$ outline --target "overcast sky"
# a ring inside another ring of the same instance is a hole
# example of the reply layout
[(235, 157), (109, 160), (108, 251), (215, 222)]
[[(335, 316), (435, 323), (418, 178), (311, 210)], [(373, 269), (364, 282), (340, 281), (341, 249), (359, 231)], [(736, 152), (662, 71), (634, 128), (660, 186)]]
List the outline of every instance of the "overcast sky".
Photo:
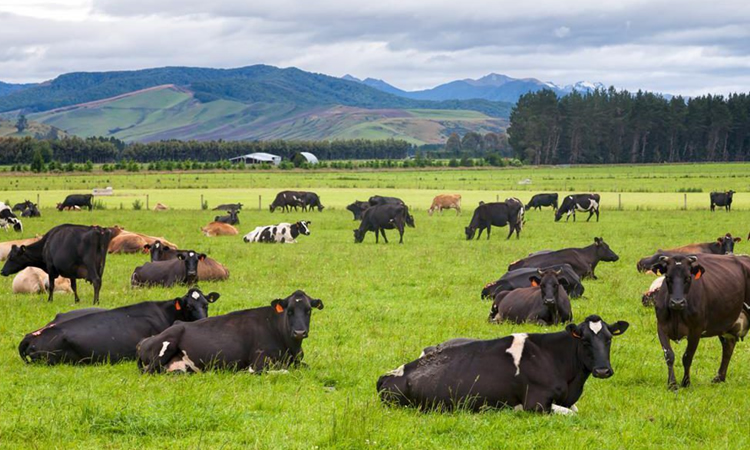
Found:
[(499, 1), (495, 0), (379, 0), (373, 1), (329, 0), (0, 0), (0, 81), (37, 83), (67, 72), (117, 70), (176, 65), (230, 68), (261, 63), (342, 76), (347, 73), (361, 78), (376, 77), (408, 90), (425, 88), (456, 79), (477, 78), (493, 71), (515, 77), (532, 77), (563, 84), (587, 80), (629, 89), (641, 89), (688, 95), (750, 91), (750, 9), (746, 1), (554, 0)]

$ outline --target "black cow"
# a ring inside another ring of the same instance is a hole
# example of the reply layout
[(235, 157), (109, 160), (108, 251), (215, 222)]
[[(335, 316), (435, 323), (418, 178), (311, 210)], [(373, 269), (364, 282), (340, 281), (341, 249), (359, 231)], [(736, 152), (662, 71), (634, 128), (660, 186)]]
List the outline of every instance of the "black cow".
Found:
[(285, 212), (291, 211), (292, 207), (296, 211), (298, 207), (304, 207), (304, 196), (305, 192), (297, 191), (280, 191), (277, 195), (272, 203), (269, 207), (270, 211), (274, 212), (276, 208), (281, 208)]
[(555, 222), (559, 221), (562, 217), (563, 214), (566, 214), (566, 222), (568, 221), (571, 214), (576, 222), (576, 210), (589, 212), (588, 222), (595, 213), (596, 215), (597, 223), (599, 220), (600, 194), (576, 194), (566, 196), (563, 201), (562, 204), (555, 214)]
[(750, 258), (745, 256), (705, 255), (688, 255), (662, 256), (651, 270), (666, 276), (662, 287), (656, 291), (654, 300), (659, 340), (665, 357), (668, 370), (668, 385), (670, 389), (677, 389), (674, 367), (675, 356), (670, 344), (671, 340), (678, 341), (687, 337), (687, 346), (682, 359), (684, 374), (681, 385), (687, 388), (690, 384), (690, 370), (694, 356), (701, 338), (718, 337), (722, 345), (722, 357), (720, 366), (714, 382), (725, 382), (728, 367), (737, 340), (745, 338), (750, 326)]
[(718, 255), (725, 254), (734, 254), (735, 243), (740, 242), (741, 238), (732, 236), (730, 232), (725, 235), (718, 237), (716, 241), (712, 242), (696, 244), (691, 244), (676, 248), (664, 250), (660, 249), (653, 255), (645, 257), (638, 261), (636, 269), (640, 272), (645, 272), (658, 262), (659, 258), (663, 255), (671, 256), (679, 254), (714, 254)]
[(12, 211), (22, 212), (29, 208), (33, 204), (30, 200), (26, 200), (23, 202), (15, 204), (12, 208)]
[(188, 284), (194, 284), (198, 278), (198, 262), (206, 259), (206, 254), (199, 254), (191, 250), (187, 250), (176, 253), (176, 259), (149, 262), (136, 268), (131, 277), (131, 286), (158, 285), (168, 287), (177, 283)]
[(304, 291), (298, 290), (287, 298), (273, 300), (270, 306), (238, 311), (191, 323), (178, 323), (157, 335), (146, 339), (138, 345), (138, 366), (145, 373), (182, 371), (199, 372), (209, 369), (247, 370), (251, 374), (274, 368), (281, 369), (298, 365), (303, 358), (302, 341), (308, 337), (312, 308), (323, 309), (323, 301), (309, 297)]
[(490, 321), (499, 323), (507, 320), (517, 323), (532, 322), (541, 325), (555, 325), (573, 320), (572, 308), (567, 294), (560, 282), (559, 276), (561, 272), (550, 270), (544, 271), (538, 270), (535, 274), (530, 277), (531, 286), (510, 291), (503, 291), (497, 294), (493, 303), (489, 317)]
[(510, 407), (531, 411), (570, 414), (576, 411), (575, 404), (582, 394), (584, 385), (591, 374), (596, 378), (610, 378), (614, 373), (610, 361), (611, 337), (623, 334), (629, 326), (628, 322), (620, 321), (609, 325), (598, 316), (592, 315), (579, 325), (569, 324), (563, 332), (535, 334), (521, 333), (493, 340), (461, 340), (456, 343), (438, 346), (435, 350), (384, 375), (377, 381), (377, 389), (383, 402), (426, 409), (467, 409), (478, 412), (485, 409)]
[(399, 198), (393, 197), (381, 196), (377, 195), (369, 198), (368, 202), (370, 206), (374, 206), (388, 204), (400, 204), (405, 205), (405, 202)]
[(544, 207), (551, 206), (553, 209), (553, 211), (557, 211), (558, 207), (558, 193), (541, 193), (533, 196), (525, 207), (528, 210), (535, 208), (540, 210)]
[(558, 277), (561, 284), (571, 298), (576, 298), (582, 296), (584, 292), (584, 288), (579, 277), (568, 263), (567, 264), (541, 268), (527, 268), (519, 269), (508, 272), (499, 279), (484, 286), (481, 293), (481, 298), (485, 299), (494, 298), (499, 293), (505, 291), (510, 291), (531, 286), (531, 277), (535, 275), (539, 270), (557, 270), (562, 271)]
[(11, 210), (11, 208), (6, 205), (2, 202), (0, 202), (0, 227), (7, 231), (9, 227), (12, 227), (14, 231), (19, 232), (23, 232), (23, 226), (21, 221), (17, 217)]
[(346, 209), (353, 213), (353, 220), (361, 220), (363, 214), (370, 206), (369, 202), (359, 201), (355, 201), (346, 207)]
[(387, 244), (388, 242), (385, 232), (386, 229), (397, 229), (400, 236), (399, 244), (403, 243), (404, 226), (410, 222), (414, 226), (413, 217), (409, 214), (407, 205), (402, 204), (383, 204), (372, 206), (364, 212), (359, 229), (354, 230), (355, 243), (362, 243), (368, 230), (374, 232), (376, 237), (376, 243), (379, 243), (379, 232)]
[(710, 209), (712, 212), (715, 211), (715, 206), (724, 207), (726, 211), (730, 211), (733, 198), (734, 190), (730, 190), (725, 192), (710, 192)]
[(536, 267), (547, 267), (564, 264), (569, 264), (578, 276), (582, 278), (590, 277), (596, 280), (595, 269), (600, 261), (612, 262), (616, 262), (619, 258), (604, 241), (603, 238), (595, 237), (593, 244), (583, 248), (568, 248), (546, 253), (537, 254), (522, 259), (510, 264), (507, 269), (510, 271), (523, 268)]
[(57, 203), (57, 208), (60, 212), (65, 208), (79, 207), (82, 208), (87, 206), (90, 212), (93, 208), (93, 203), (92, 205), (93, 195), (91, 194), (72, 194), (67, 196), (63, 203)]
[(215, 216), (215, 221), (217, 222), (226, 223), (232, 225), (236, 225), (240, 223), (238, 216), (240, 211), (236, 210), (231, 210), (224, 216)]
[(49, 276), (49, 301), (53, 300), (55, 279), (59, 276), (65, 277), (70, 279), (76, 302), (80, 301), (77, 292), (76, 279), (81, 278), (93, 284), (94, 292), (94, 304), (99, 304), (99, 296), (106, 259), (108, 246), (113, 236), (113, 229), (94, 226), (65, 224), (54, 227), (49, 231), (38, 241), (32, 244), (12, 247), (7, 260), (0, 274), (6, 276), (16, 273), (27, 267), (36, 267), (46, 271)]
[(41, 213), (38, 208), (36, 204), (31, 203), (22, 213), (21, 216), (24, 217), (41, 217)]
[(469, 226), (465, 228), (466, 239), (469, 240), (473, 239), (477, 229), (480, 231), (476, 238), (479, 239), (483, 231), (487, 229), (487, 239), (489, 239), (492, 225), (500, 227), (509, 225), (508, 240), (515, 230), (518, 239), (522, 226), (522, 213), (523, 205), (518, 202), (509, 202), (488, 203), (479, 202), (480, 204), (475, 210)]
[(229, 211), (236, 210), (238, 211), (242, 209), (243, 204), (241, 203), (237, 203), (233, 204), (222, 204), (212, 209), (215, 210), (220, 210)]
[(303, 202), (302, 211), (312, 211), (315, 207), (320, 213), (325, 207), (321, 203), (319, 196), (313, 192), (301, 192), (302, 196), (302, 204)]
[(19, 345), (19, 353), (24, 362), (44, 362), (48, 364), (68, 363), (75, 364), (114, 363), (127, 359), (136, 359), (136, 345), (143, 339), (162, 332), (177, 321), (190, 322), (208, 317), (208, 303), (212, 303), (218, 299), (220, 294), (213, 292), (205, 296), (198, 288), (191, 288), (185, 296), (163, 301), (150, 301), (108, 310), (78, 312), (74, 311), (46, 325), (40, 329), (26, 335)]

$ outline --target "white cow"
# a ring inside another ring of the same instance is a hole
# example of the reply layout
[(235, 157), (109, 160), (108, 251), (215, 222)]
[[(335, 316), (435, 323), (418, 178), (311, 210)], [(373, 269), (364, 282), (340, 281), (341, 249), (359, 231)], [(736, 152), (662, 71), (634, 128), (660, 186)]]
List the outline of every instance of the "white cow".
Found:
[[(33, 267), (28, 267), (18, 273), (14, 278), (12, 284), (12, 289), (15, 294), (34, 294), (47, 292), (49, 288), (49, 278), (46, 272), (41, 269)], [(73, 293), (70, 283), (70, 279), (62, 277), (58, 277), (55, 281), (55, 292), (69, 293)]]
[(296, 237), (300, 235), (310, 235), (309, 225), (312, 223), (309, 221), (300, 221), (293, 224), (287, 223), (282, 223), (275, 225), (261, 226), (257, 227), (252, 231), (243, 237), (244, 242), (252, 243), (253, 242), (280, 243), (296, 243)]

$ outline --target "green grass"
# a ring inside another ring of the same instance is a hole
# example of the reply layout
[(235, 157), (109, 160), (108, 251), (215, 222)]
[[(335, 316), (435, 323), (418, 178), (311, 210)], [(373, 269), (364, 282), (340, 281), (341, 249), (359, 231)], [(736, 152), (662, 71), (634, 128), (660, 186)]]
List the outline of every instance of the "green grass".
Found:
[[(310, 337), (304, 344), (306, 368), (282, 374), (256, 376), (223, 372), (184, 376), (141, 376), (133, 363), (90, 367), (25, 366), (15, 350), (24, 334), (44, 324), (58, 312), (91, 305), (91, 285), (80, 287), (83, 303), (75, 306), (70, 295), (58, 295), (51, 305), (43, 296), (11, 295), (11, 278), (0, 279), (0, 389), (0, 448), (161, 448), (165, 447), (216, 448), (641, 448), (740, 448), (749, 443), (745, 419), (750, 402), (750, 355), (744, 342), (738, 345), (725, 385), (709, 383), (719, 365), (720, 347), (717, 338), (701, 342), (693, 368), (693, 386), (673, 394), (666, 389), (666, 370), (658, 340), (653, 311), (640, 305), (640, 296), (654, 278), (635, 272), (635, 261), (657, 248), (712, 240), (728, 231), (745, 238), (750, 220), (750, 208), (712, 214), (705, 210), (603, 211), (600, 223), (553, 223), (551, 211), (530, 212), (520, 240), (504, 240), (506, 229), (495, 229), (491, 240), (465, 242), (462, 231), (478, 198), (496, 191), (463, 190), (466, 212), (457, 218), (452, 211), (429, 218), (424, 211), (433, 192), (398, 186), (393, 190), (320, 188), (323, 203), (333, 207), (320, 213), (268, 213), (266, 195), (262, 211), (243, 210), (240, 229), (243, 234), (259, 225), (302, 219), (312, 220), (312, 233), (294, 245), (247, 245), (238, 238), (204, 238), (198, 231), (216, 212), (196, 210), (198, 190), (152, 189), (151, 206), (157, 201), (193, 209), (161, 212), (126, 210), (60, 213), (45, 207), (42, 218), (24, 220), (26, 238), (65, 221), (103, 225), (118, 224), (137, 231), (164, 236), (183, 247), (204, 251), (228, 266), (232, 276), (227, 282), (201, 283), (202, 289), (223, 294), (210, 310), (211, 316), (266, 304), (299, 288), (325, 302), (325, 310), (313, 312)], [(632, 327), (612, 344), (613, 379), (588, 381), (576, 417), (555, 417), (502, 411), (438, 414), (382, 406), (376, 396), (375, 383), (381, 374), (417, 357), (423, 347), (456, 337), (494, 338), (516, 332), (549, 332), (561, 328), (488, 324), (489, 303), (478, 299), (482, 285), (502, 275), (510, 262), (538, 249), (588, 245), (595, 236), (602, 236), (621, 257), (618, 263), (602, 263), (597, 269), (600, 280), (585, 280), (586, 296), (572, 301), (577, 321), (594, 312), (608, 321), (628, 320)], [(374, 191), (397, 194), (416, 207), (416, 229), (407, 228), (404, 245), (397, 245), (397, 233), (388, 232), (393, 243), (376, 245), (370, 233), (363, 244), (353, 244), (351, 214), (340, 206)], [(146, 260), (144, 255), (109, 255), (104, 276), (101, 306), (112, 307), (182, 295), (186, 288), (129, 289), (131, 270)], [(246, 190), (211, 188), (210, 203), (253, 198), (264, 178)], [(270, 185), (288, 183), (296, 174), (267, 174)], [(319, 184), (346, 174), (322, 174)], [(737, 253), (749, 253), (745, 240), (737, 245)], [(390, 174), (405, 183), (414, 183), (400, 173)], [(227, 185), (242, 182), (223, 174)], [(679, 168), (664, 167), (665, 172), (677, 174)], [(685, 348), (684, 342), (675, 346), (679, 356)], [(19, 192), (4, 193), (15, 201)]]

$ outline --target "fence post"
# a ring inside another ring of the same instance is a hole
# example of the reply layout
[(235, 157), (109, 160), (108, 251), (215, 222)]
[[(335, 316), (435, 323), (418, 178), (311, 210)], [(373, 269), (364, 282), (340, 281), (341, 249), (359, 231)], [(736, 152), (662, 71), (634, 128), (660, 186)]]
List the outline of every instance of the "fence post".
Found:
[(684, 205), (683, 209), (686, 210), (687, 210), (687, 194), (684, 194)]
[(147, 193), (146, 198), (146, 210), (147, 210), (151, 209), (149, 207), (149, 196)]
[(41, 208), (40, 201), (40, 194), (37, 193), (37, 207), (40, 208)]
[(496, 197), (496, 202), (499, 202), (499, 194), (497, 194)]
[(622, 207), (621, 194), (618, 194), (618, 210), (622, 211)]
[(204, 198), (203, 194), (201, 194), (200, 201), (200, 210), (204, 209), (203, 208), (204, 202)]
[(263, 196), (259, 195), (258, 207), (258, 211), (261, 211), (262, 210), (261, 201), (262, 197)]

